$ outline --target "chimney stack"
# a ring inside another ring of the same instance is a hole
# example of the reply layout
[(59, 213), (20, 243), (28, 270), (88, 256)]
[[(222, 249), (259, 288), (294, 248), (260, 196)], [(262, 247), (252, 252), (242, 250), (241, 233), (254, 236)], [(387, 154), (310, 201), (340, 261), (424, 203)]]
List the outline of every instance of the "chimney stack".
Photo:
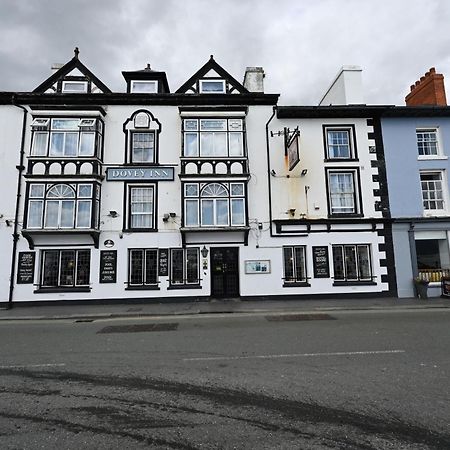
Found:
[(410, 87), (411, 91), (405, 98), (406, 106), (422, 106), (426, 105), (447, 106), (444, 82), (444, 75), (436, 73), (434, 66), (430, 70)]
[(265, 75), (264, 71), (262, 67), (247, 67), (245, 72), (243, 84), (246, 89), (251, 92), (255, 92), (264, 93), (264, 79)]

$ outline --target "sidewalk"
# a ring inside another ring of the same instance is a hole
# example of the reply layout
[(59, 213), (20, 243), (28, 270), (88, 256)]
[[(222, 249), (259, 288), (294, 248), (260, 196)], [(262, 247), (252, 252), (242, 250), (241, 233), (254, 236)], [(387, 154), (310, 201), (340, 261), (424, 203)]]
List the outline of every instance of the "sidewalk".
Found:
[(315, 300), (277, 300), (241, 301), (237, 299), (206, 302), (173, 303), (123, 304), (94, 305), (84, 304), (45, 306), (20, 306), (16, 305), (11, 309), (0, 309), (0, 321), (11, 320), (88, 319), (146, 317), (209, 314), (234, 313), (244, 314), (259, 313), (295, 313), (365, 310), (406, 310), (444, 308), (450, 308), (450, 299), (436, 297), (425, 300), (413, 298), (404, 299), (392, 298), (339, 299)]

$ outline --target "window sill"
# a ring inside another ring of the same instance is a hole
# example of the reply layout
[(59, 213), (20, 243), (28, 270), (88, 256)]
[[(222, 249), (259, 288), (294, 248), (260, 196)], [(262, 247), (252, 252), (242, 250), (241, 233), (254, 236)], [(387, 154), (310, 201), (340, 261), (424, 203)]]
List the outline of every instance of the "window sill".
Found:
[(282, 287), (289, 287), (287, 288), (294, 287), (309, 287), (311, 286), (310, 283), (306, 282), (284, 282)]
[(335, 214), (330, 214), (329, 213), (328, 218), (345, 218), (349, 217), (356, 218), (360, 218), (364, 217), (363, 214), (355, 213), (333, 213)]
[(334, 281), (333, 284), (333, 286), (373, 286), (377, 285), (377, 283), (372, 281)]
[(141, 286), (129, 286), (124, 289), (128, 291), (143, 290), (160, 290), (160, 287), (158, 286), (148, 285), (145, 285)]
[(89, 292), (91, 291), (91, 287), (85, 287), (41, 287), (33, 291), (33, 293), (39, 294), (44, 293), (70, 293), (85, 292)]
[(448, 160), (448, 156), (440, 155), (419, 155), (417, 159), (419, 160), (417, 161), (435, 160)]
[(156, 232), (159, 230), (156, 228), (128, 228), (121, 230), (125, 233), (151, 233)]
[(359, 162), (359, 158), (325, 158), (324, 161), (325, 163), (336, 162)]
[(170, 290), (191, 289), (200, 289), (202, 288), (200, 284), (191, 285), (181, 284), (179, 285), (169, 285), (167, 289)]

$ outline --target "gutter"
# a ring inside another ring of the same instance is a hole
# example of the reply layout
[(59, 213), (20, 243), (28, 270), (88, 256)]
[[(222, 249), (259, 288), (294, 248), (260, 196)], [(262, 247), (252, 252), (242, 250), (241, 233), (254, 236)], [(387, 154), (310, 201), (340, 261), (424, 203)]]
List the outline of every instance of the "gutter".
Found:
[(19, 219), (20, 201), (22, 194), (22, 175), (25, 169), (24, 164), (25, 150), (24, 150), (27, 116), (29, 111), (23, 106), (15, 103), (15, 95), (12, 95), (11, 102), (12, 106), (18, 107), (23, 110), (23, 117), (22, 130), (20, 154), (20, 158), (19, 163), (16, 167), (18, 171), (17, 186), (16, 202), (14, 222), (13, 238), (13, 242), (11, 262), (10, 281), (8, 303), (7, 309), (11, 309), (13, 306), (13, 294), (16, 274), (15, 270), (17, 255), (17, 249), (18, 241), (20, 237), (18, 219)]
[(273, 119), (275, 115), (277, 110), (277, 106), (273, 106), (273, 112), (271, 116), (266, 124), (266, 139), (267, 161), (267, 174), (268, 186), (269, 214), (269, 218), (270, 236), (273, 237), (272, 224), (272, 210), (271, 187), (271, 175), (270, 158), (269, 135), (269, 125)]

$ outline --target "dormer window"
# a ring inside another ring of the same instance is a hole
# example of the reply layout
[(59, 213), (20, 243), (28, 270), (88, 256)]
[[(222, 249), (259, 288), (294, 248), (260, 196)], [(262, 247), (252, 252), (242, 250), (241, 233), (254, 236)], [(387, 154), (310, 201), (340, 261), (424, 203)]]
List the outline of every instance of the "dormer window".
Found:
[(158, 91), (158, 81), (154, 80), (155, 81), (132, 81), (131, 84), (131, 93), (157, 93)]
[(225, 80), (219, 80), (215, 79), (213, 80), (200, 80), (200, 93), (213, 93), (222, 94), (226, 92), (225, 89)]
[(63, 81), (62, 84), (62, 92), (65, 93), (86, 93), (87, 91), (87, 87), (88, 83), (84, 81)]

